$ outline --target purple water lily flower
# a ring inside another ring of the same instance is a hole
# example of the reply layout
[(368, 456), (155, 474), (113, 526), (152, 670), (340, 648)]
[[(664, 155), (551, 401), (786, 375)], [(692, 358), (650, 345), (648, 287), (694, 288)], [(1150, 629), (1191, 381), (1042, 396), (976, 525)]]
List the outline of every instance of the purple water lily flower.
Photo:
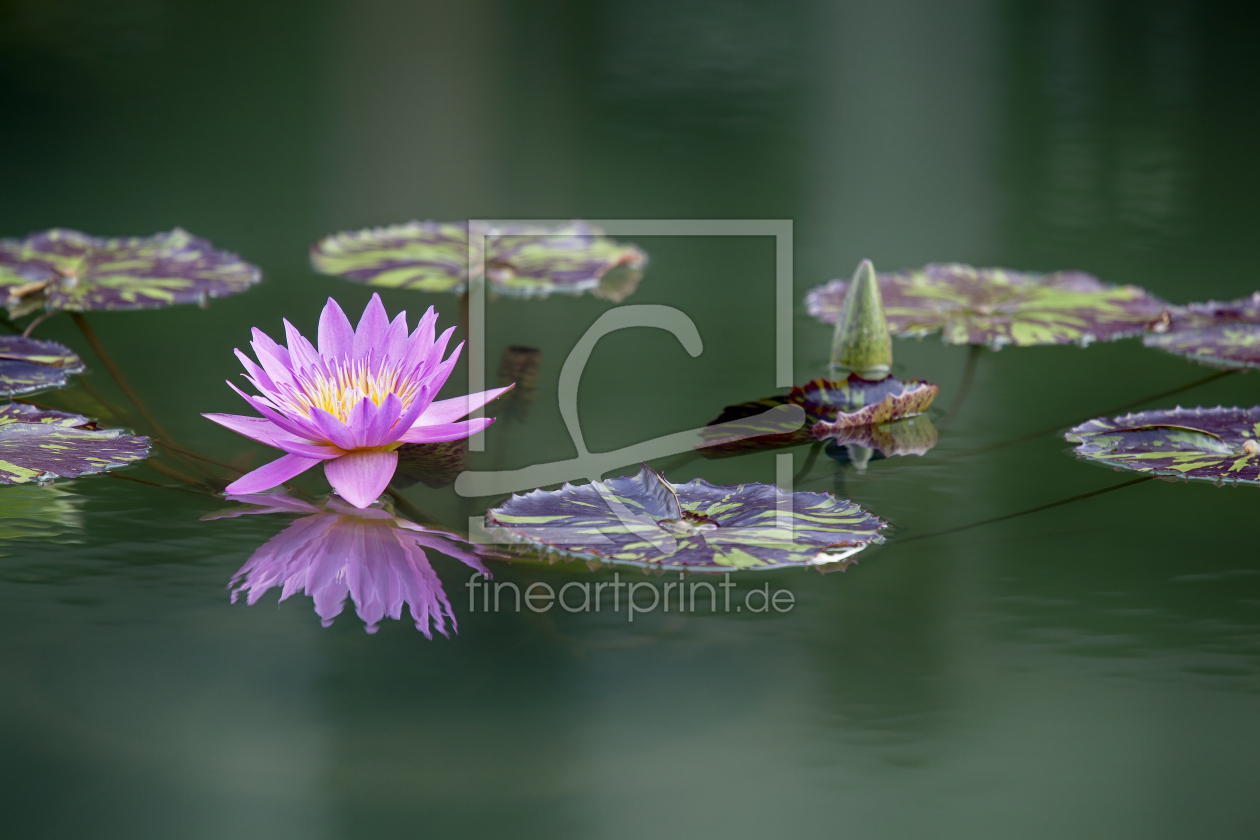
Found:
[(232, 517), (247, 513), (295, 513), (310, 514), (292, 523), (253, 553), (229, 584), (233, 604), (242, 593), (253, 606), (270, 588), (280, 587), (280, 602), (302, 590), (311, 598), (325, 628), (343, 611), (348, 596), (369, 633), (375, 633), (385, 616), (399, 621), (405, 604), (418, 630), (431, 639), (431, 627), (444, 635), (459, 628), (441, 582), (426, 556), (426, 548), (455, 558), (489, 578), (491, 574), (477, 554), (457, 544), (457, 535), (424, 527), (404, 519), (377, 504), (364, 509), (352, 508), (333, 495), (321, 504), (309, 504), (279, 491), (266, 495), (230, 496), (231, 500), (259, 506), (255, 509), (233, 511), (206, 518)]
[(436, 313), (431, 306), (409, 336), (405, 311), (390, 321), (378, 295), (373, 295), (356, 329), (331, 297), (320, 316), (317, 351), (286, 319), (287, 350), (255, 327), (252, 344), (258, 365), (239, 350), (235, 351), (248, 372), (245, 377), (261, 394), (253, 397), (228, 382), (262, 417), (205, 413), (206, 418), (252, 439), (285, 452), (285, 456), (249, 473), (226, 488), (228, 494), (253, 494), (270, 490), (322, 462), (332, 488), (355, 507), (366, 508), (382, 494), (394, 475), (401, 444), (438, 442), (464, 439), (488, 427), (494, 418), (460, 419), (511, 388), (501, 388), (434, 402), (456, 363), (462, 343), (443, 361), (453, 327), (435, 339)]

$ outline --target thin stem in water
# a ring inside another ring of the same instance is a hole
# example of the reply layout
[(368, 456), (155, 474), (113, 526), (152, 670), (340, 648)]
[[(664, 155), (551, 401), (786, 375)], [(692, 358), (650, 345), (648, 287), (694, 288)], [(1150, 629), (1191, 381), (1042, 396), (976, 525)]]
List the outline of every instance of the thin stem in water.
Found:
[(1133, 479), (1119, 484), (1077, 495), (1015, 513), (1004, 515), (957, 527), (927, 534), (915, 535), (897, 540), (897, 544), (907, 542), (952, 534), (991, 524), (1016, 518), (1100, 495), (1120, 489), (1149, 481), (1157, 477), (1148, 475)]
[(944, 429), (952, 422), (963, 404), (972, 386), (977, 366), (984, 349), (982, 345), (974, 344), (970, 346), (962, 377), (956, 395), (947, 409), (943, 418), (936, 423), (937, 429)]
[(1211, 375), (1175, 388), (1152, 395), (1075, 420), (1045, 428), (1016, 438), (959, 453), (949, 459), (980, 454), (1020, 443), (1079, 424), (1095, 417), (1109, 416), (1118, 414), (1157, 400), (1178, 394), (1218, 380), (1239, 371), (1233, 369), (1216, 372)]
[(72, 312), (71, 317), (89, 343), (97, 357), (101, 360), (112, 377), (158, 436), (169, 441), (170, 436), (149, 412), (139, 397), (126, 380), (119, 369), (106, 352), (82, 313)]

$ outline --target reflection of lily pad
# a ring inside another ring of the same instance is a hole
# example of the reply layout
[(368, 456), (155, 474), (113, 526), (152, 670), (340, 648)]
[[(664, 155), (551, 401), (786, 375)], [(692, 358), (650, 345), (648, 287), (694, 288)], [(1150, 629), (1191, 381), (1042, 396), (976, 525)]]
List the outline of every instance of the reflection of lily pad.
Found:
[(83, 520), (79, 497), (60, 486), (40, 486), (28, 484), (6, 488), (0, 492), (0, 542), (21, 539), (49, 539), (63, 533), (76, 531), (82, 528)]
[(400, 488), (408, 488), (419, 482), (436, 489), (451, 485), (464, 469), (466, 446), (466, 440), (461, 440), (421, 444), (405, 444), (398, 449), (398, 463), (392, 483)]
[(149, 438), (129, 435), (117, 429), (95, 429), (86, 417), (62, 412), (44, 411), (28, 405), (14, 403), (0, 406), (0, 484), (19, 484), (35, 480), (43, 484), (57, 477), (72, 477), (103, 472), (148, 457)]
[(644, 465), (638, 474), (579, 486), (568, 485), (557, 491), (538, 490), (512, 497), (487, 513), (486, 526), (497, 526), (508, 538), (573, 555), (615, 562), (695, 569), (767, 568), (842, 562), (871, 543), (884, 542), (879, 532), (886, 524), (857, 505), (825, 494), (803, 492), (785, 495), (775, 485), (757, 484), (715, 486), (700, 478), (675, 486)]
[(157, 308), (176, 304), (197, 303), (242, 292), (262, 278), (258, 269), (230, 253), (216, 250), (209, 242), (178, 229), (148, 237), (100, 238), (65, 229), (54, 229), (19, 240), (0, 240), (0, 291), (7, 295), (5, 304), (15, 317), (42, 307), (52, 310), (88, 311)]
[(936, 446), (939, 435), (929, 417), (921, 415), (900, 419), (892, 422), (861, 426), (839, 427), (828, 433), (825, 437), (837, 444), (852, 444), (875, 450), (885, 457), (915, 455), (923, 455)]
[[(1083, 272), (1062, 272), (1040, 275), (997, 269), (980, 269), (958, 264), (932, 264), (918, 270), (878, 275), (886, 319), (894, 335), (919, 337), (941, 329), (943, 341), (953, 344), (984, 344), (996, 349), (1004, 345), (1077, 344), (1084, 346), (1094, 341), (1107, 341), (1140, 334), (1164, 317), (1168, 305), (1137, 287), (1108, 285)], [(834, 280), (809, 292), (806, 302), (810, 314), (828, 323), (836, 322), (848, 285), (846, 280)]]
[[(718, 424), (740, 420), (745, 421), (746, 434), (759, 436), (741, 440), (716, 443), (702, 450), (706, 457), (724, 457), (802, 444), (821, 438), (836, 436), (839, 430), (886, 423), (920, 414), (928, 409), (939, 391), (938, 386), (922, 380), (899, 381), (891, 376), (875, 382), (851, 374), (841, 380), (816, 379), (803, 386), (794, 386), (787, 395), (727, 407), (705, 429), (711, 429)], [(756, 416), (783, 403), (797, 405), (804, 409), (809, 422), (804, 428), (794, 431), (779, 427), (781, 423)], [(702, 431), (702, 437), (715, 441), (729, 441), (731, 429), (725, 427), (722, 433)]]
[(1229, 367), (1260, 367), (1260, 291), (1248, 297), (1228, 302), (1191, 303), (1187, 306), (1171, 308), (1169, 324), (1159, 326), (1143, 340), (1145, 345), (1185, 356), (1202, 363)]
[(419, 631), (431, 638), (431, 627), (446, 636), (448, 621), (451, 630), (457, 630), (456, 619), (441, 582), (428, 560), (425, 548), (456, 558), (482, 575), (490, 576), (478, 554), (456, 544), (463, 541), (451, 533), (426, 528), (401, 518), (379, 501), (366, 509), (354, 508), (333, 494), (315, 505), (292, 498), (281, 490), (267, 494), (228, 497), (249, 506), (205, 517), (212, 519), (250, 514), (290, 513), (305, 514), (258, 549), (231, 580), (233, 603), (242, 592), (251, 606), (273, 587), (281, 587), (280, 601), (301, 590), (311, 597), (324, 626), (330, 626), (349, 596), (368, 633), (375, 633), (385, 616), (399, 620), (405, 605)]
[(1258, 483), (1260, 475), (1260, 406), (1249, 409), (1219, 407), (1147, 411), (1112, 419), (1096, 418), (1070, 430), (1064, 437), (1078, 445), (1076, 455), (1116, 467), (1144, 472), (1227, 483)]
[[(621, 245), (603, 235), (600, 229), (580, 221), (558, 227), (523, 227), (493, 231), (485, 236), (485, 273), (491, 290), (514, 296), (544, 296), (552, 293), (581, 294), (588, 291), (617, 302), (629, 295), (637, 284), (637, 276), (627, 280), (625, 271), (639, 272), (646, 263), (646, 255), (634, 245)], [(468, 280), (469, 240), (466, 225), (413, 221), (408, 224), (333, 234), (311, 248), (312, 265), (319, 271), (369, 285), (433, 292), (463, 292)], [(600, 282), (615, 269), (620, 269), (607, 285)]]
[(83, 372), (84, 366), (78, 356), (69, 348), (56, 342), (36, 339), (20, 336), (0, 336), (0, 395), (8, 396), (26, 394), (47, 388), (57, 388), (66, 385), (68, 375)]

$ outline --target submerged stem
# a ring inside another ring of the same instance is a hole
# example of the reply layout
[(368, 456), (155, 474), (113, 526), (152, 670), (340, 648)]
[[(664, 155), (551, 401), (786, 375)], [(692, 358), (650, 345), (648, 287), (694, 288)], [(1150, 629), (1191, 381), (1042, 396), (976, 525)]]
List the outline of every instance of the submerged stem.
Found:
[(957, 527), (927, 534), (916, 535), (897, 540), (897, 543), (901, 543), (952, 534), (982, 526), (1012, 519), (1060, 506), (1152, 480), (1157, 477), (1148, 475), (1133, 479), (1119, 484), (1077, 495), (1015, 513), (1004, 515)]
[(44, 321), (59, 313), (60, 310), (50, 310), (33, 319), (21, 333), (22, 337), (30, 337), (35, 327)]
[(160, 437), (170, 440), (170, 436), (149, 412), (139, 397), (126, 380), (121, 371), (106, 352), (82, 313), (72, 312), (71, 317), (109, 373), (140, 413), (142, 417)]
[(937, 429), (944, 429), (952, 422), (961, 407), (971, 388), (979, 361), (984, 349), (982, 345), (972, 344), (970, 348), (958, 390), (943, 418), (936, 423)]
[(1175, 395), (1212, 382), (1239, 371), (1232, 369), (1217, 372), (1211, 375), (1175, 388), (1142, 398), (1125, 404), (1092, 414), (1088, 417), (1049, 427), (1012, 439), (960, 453), (950, 457), (955, 458), (981, 454), (1023, 442), (1070, 427), (1097, 417), (1114, 415), (1166, 397)]

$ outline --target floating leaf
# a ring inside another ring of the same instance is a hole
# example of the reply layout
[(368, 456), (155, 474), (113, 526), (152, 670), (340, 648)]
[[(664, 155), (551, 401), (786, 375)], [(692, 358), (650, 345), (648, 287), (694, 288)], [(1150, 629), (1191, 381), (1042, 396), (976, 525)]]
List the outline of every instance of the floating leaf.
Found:
[[(932, 264), (918, 270), (878, 275), (884, 310), (890, 328), (895, 335), (919, 337), (941, 329), (943, 341), (953, 344), (984, 344), (996, 349), (1005, 345), (1072, 344), (1086, 345), (1140, 334), (1166, 317), (1168, 305), (1137, 287), (1108, 285), (1083, 272), (1059, 272), (1043, 275), (1016, 272), (1004, 269), (981, 269), (959, 264)], [(805, 299), (810, 315), (835, 324), (849, 283), (838, 279), (812, 290)]]
[(1072, 429), (1065, 435), (1066, 439), (1077, 444), (1076, 455), (1124, 469), (1226, 483), (1258, 483), (1260, 477), (1260, 408), (1206, 408), (1146, 411), (1112, 419), (1096, 418)]
[(208, 299), (240, 293), (261, 279), (260, 269), (225, 251), (215, 250), (209, 242), (179, 228), (148, 237), (100, 238), (65, 229), (53, 229), (18, 240), (0, 240), (0, 290), (7, 294), (6, 305), (14, 317), (39, 309), (79, 311), (143, 309), (190, 303), (204, 304)]
[[(581, 294), (588, 291), (618, 302), (634, 291), (639, 277), (624, 272), (640, 272), (646, 263), (646, 255), (634, 245), (621, 245), (604, 236), (601, 229), (580, 221), (557, 227), (524, 226), (492, 231), (485, 236), (484, 272), (491, 290), (514, 296), (545, 296), (552, 293)], [(311, 248), (311, 261), (316, 271), (371, 285), (430, 292), (463, 292), (468, 280), (469, 240), (466, 225), (415, 221), (406, 224), (333, 234)], [(622, 269), (607, 285), (600, 282), (614, 269)]]
[(645, 465), (638, 474), (579, 486), (567, 484), (558, 491), (537, 490), (513, 497), (487, 513), (486, 523), (510, 539), (577, 556), (623, 563), (694, 569), (774, 568), (783, 566), (839, 563), (871, 544), (884, 542), (879, 532), (887, 524), (852, 502), (838, 500), (828, 494), (801, 492), (787, 495), (771, 484), (715, 486), (700, 478), (675, 486)]
[(903, 381), (890, 377), (877, 381), (870, 381), (852, 374), (840, 381), (814, 380), (802, 388), (793, 388), (788, 400), (803, 406), (809, 416), (819, 418), (812, 431), (817, 438), (830, 436), (840, 429), (880, 424), (921, 414), (929, 408), (939, 391), (939, 387), (923, 380)]
[(342, 611), (349, 596), (368, 633), (375, 633), (385, 616), (399, 620), (405, 604), (418, 630), (431, 639), (431, 627), (444, 635), (458, 628), (453, 610), (424, 550), (431, 549), (455, 558), (489, 578), (490, 574), (477, 554), (456, 544), (464, 541), (452, 533), (426, 528), (400, 517), (379, 501), (364, 509), (354, 508), (333, 494), (315, 505), (295, 499), (280, 490), (267, 494), (228, 497), (248, 506), (204, 518), (213, 519), (250, 514), (289, 513), (305, 514), (255, 551), (230, 582), (233, 604), (242, 592), (251, 606), (273, 587), (281, 587), (281, 602), (301, 589), (314, 600), (315, 609), (326, 628)]
[(466, 439), (422, 444), (405, 444), (398, 448), (398, 462), (392, 483), (398, 487), (405, 489), (419, 482), (436, 489), (451, 485), (464, 469), (466, 448)]
[(25, 394), (48, 388), (58, 388), (66, 385), (68, 375), (82, 373), (85, 368), (80, 358), (69, 348), (56, 342), (36, 339), (20, 336), (0, 336), (0, 395), (10, 396)]
[(1170, 310), (1168, 324), (1157, 324), (1144, 340), (1145, 345), (1188, 357), (1201, 363), (1229, 367), (1260, 367), (1260, 291), (1248, 297), (1228, 302), (1192, 303), (1184, 307), (1175, 307)]
[(57, 477), (72, 477), (103, 472), (148, 457), (149, 438), (127, 435), (117, 429), (95, 429), (86, 417), (57, 411), (44, 411), (25, 404), (11, 403), (0, 407), (0, 484), (19, 484), (31, 481), (46, 483)]
[[(839, 430), (886, 423), (920, 414), (930, 406), (939, 391), (938, 386), (922, 380), (903, 381), (890, 377), (874, 382), (851, 374), (840, 380), (817, 379), (802, 386), (794, 386), (789, 394), (728, 407), (705, 428), (710, 429), (720, 423), (744, 420), (747, 434), (759, 436), (729, 442), (730, 430), (725, 427), (721, 434), (702, 431), (702, 436), (713, 443), (702, 451), (706, 457), (726, 457), (811, 442), (817, 439), (837, 436)], [(794, 404), (803, 408), (810, 423), (799, 431), (781, 428), (782, 423), (757, 417), (769, 409), (782, 404)]]

